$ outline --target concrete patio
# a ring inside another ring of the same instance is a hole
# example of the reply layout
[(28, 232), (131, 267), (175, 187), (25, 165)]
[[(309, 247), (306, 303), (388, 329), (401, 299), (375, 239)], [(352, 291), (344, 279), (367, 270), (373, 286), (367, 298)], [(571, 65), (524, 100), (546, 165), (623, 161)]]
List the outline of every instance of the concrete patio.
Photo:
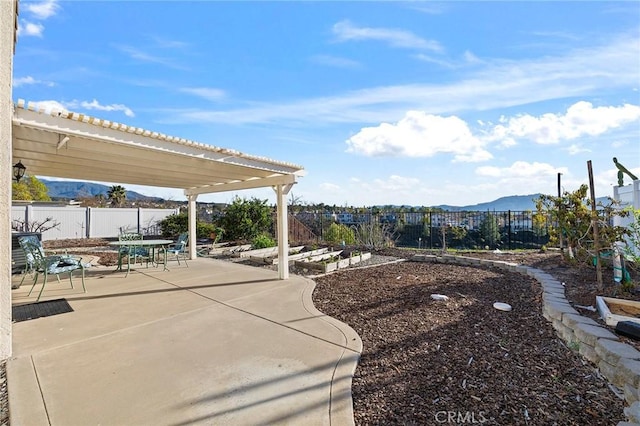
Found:
[[(311, 300), (314, 282), (296, 275), (280, 281), (275, 271), (210, 259), (189, 261), (189, 267), (172, 262), (168, 272), (158, 268), (139, 268), (127, 276), (110, 268), (92, 268), (87, 271), (87, 293), (82, 293), (79, 277), (74, 279), (75, 289), (71, 289), (67, 277), (47, 285), (42, 300), (66, 299), (74, 311), (13, 323), (13, 357), (7, 364), (11, 425), (162, 425), (353, 424), (351, 380), (362, 346), (359, 336), (348, 326), (315, 310)], [(31, 286), (28, 277), (22, 287), (12, 291), (13, 306), (34, 302), (37, 291), (28, 299), (26, 295)]]

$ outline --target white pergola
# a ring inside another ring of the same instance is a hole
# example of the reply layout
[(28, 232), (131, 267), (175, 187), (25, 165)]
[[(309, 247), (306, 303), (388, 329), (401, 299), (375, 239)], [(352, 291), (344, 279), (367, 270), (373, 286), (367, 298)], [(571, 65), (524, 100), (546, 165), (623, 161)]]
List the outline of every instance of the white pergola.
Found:
[[(14, 104), (12, 122), (12, 154), (14, 161), (20, 160), (30, 174), (66, 178), (183, 189), (188, 201), (190, 241), (196, 241), (196, 198), (201, 194), (267, 187), (271, 187), (276, 191), (277, 209), (278, 251), (279, 258), (278, 267), (280, 279), (288, 279), (288, 230), (286, 196), (296, 179), (304, 174), (303, 168), (296, 165), (244, 154), (237, 151), (203, 144), (81, 114), (64, 111), (46, 111), (20, 100)], [(196, 259), (196, 244), (190, 244), (190, 258)]]

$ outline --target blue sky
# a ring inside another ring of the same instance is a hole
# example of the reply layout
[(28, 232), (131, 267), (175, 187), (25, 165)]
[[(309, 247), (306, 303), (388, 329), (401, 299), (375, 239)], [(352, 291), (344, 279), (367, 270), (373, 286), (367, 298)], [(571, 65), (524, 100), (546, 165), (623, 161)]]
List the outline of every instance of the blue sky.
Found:
[[(588, 182), (587, 161), (592, 160), (597, 196), (612, 196), (617, 180), (613, 156), (640, 177), (640, 2), (345, 2), (89, 1), (20, 1), (18, 40), (14, 61), (14, 100), (23, 99), (52, 108), (65, 109), (226, 148), (301, 165), (307, 173), (291, 191), (304, 202), (356, 206), (396, 204), (415, 205), (465, 205), (488, 201), (502, 196), (541, 193), (556, 194), (558, 172), (566, 191)], [(233, 195), (275, 200), (272, 189), (201, 196), (198, 201), (230, 201)], [(181, 191), (125, 185), (126, 189), (177, 200), (185, 199)]]

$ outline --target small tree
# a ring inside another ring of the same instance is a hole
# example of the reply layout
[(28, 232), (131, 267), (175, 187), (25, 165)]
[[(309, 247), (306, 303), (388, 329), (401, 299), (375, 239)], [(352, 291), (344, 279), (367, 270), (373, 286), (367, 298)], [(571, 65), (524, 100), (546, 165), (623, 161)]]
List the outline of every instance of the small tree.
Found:
[(340, 244), (354, 244), (356, 240), (355, 239), (354, 231), (350, 228), (343, 224), (332, 223), (324, 234), (324, 241)]
[[(593, 239), (591, 201), (587, 199), (588, 186), (584, 183), (579, 189), (573, 192), (565, 191), (561, 197), (545, 195), (541, 195), (536, 201), (537, 215), (548, 215), (555, 221), (556, 225), (550, 229), (551, 243), (557, 243), (562, 235), (566, 246), (568, 257), (573, 258), (579, 256), (581, 260), (590, 261), (596, 254), (593, 249), (595, 245)], [(611, 248), (616, 241), (621, 241), (626, 232), (624, 228), (610, 225), (613, 215), (626, 216), (628, 212), (614, 209), (615, 201), (609, 198), (607, 204), (598, 203), (597, 216), (599, 235), (599, 246), (603, 248)]]
[(482, 243), (490, 247), (494, 247), (500, 240), (500, 233), (498, 219), (494, 214), (488, 213), (483, 220), (480, 225), (479, 230)]
[(239, 197), (235, 197), (230, 205), (226, 209), (224, 215), (219, 221), (222, 228), (224, 228), (226, 238), (230, 240), (251, 240), (261, 234), (270, 232), (273, 222), (272, 213), (273, 209), (266, 204), (268, 200), (260, 200), (254, 197), (249, 200)]
[(39, 201), (52, 201), (48, 193), (48, 189), (44, 183), (32, 175), (23, 177), (19, 182), (12, 182), (12, 200)]
[(390, 224), (382, 224), (370, 222), (371, 223), (362, 223), (358, 225), (355, 234), (356, 242), (358, 245), (366, 247), (367, 249), (378, 250), (392, 245), (395, 241), (395, 237)]

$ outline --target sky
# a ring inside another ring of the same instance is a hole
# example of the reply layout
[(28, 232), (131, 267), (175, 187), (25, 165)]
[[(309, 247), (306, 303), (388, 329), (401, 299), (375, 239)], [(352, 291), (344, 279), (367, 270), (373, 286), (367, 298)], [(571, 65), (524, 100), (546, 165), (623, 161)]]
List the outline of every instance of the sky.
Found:
[[(470, 205), (512, 195), (557, 194), (558, 172), (565, 192), (589, 183), (587, 162), (591, 160), (597, 197), (612, 196), (618, 177), (613, 157), (640, 177), (640, 1), (533, 2), (481, 1), (473, 2), (251, 1), (19, 1), (18, 39), (14, 59), (13, 97), (51, 108), (68, 110), (304, 167), (306, 173), (288, 194), (299, 202), (343, 206), (402, 205)], [(234, 196), (276, 200), (270, 187), (257, 190), (199, 196), (198, 201), (230, 202)], [(186, 200), (181, 190), (123, 185), (129, 190), (174, 200)]]

